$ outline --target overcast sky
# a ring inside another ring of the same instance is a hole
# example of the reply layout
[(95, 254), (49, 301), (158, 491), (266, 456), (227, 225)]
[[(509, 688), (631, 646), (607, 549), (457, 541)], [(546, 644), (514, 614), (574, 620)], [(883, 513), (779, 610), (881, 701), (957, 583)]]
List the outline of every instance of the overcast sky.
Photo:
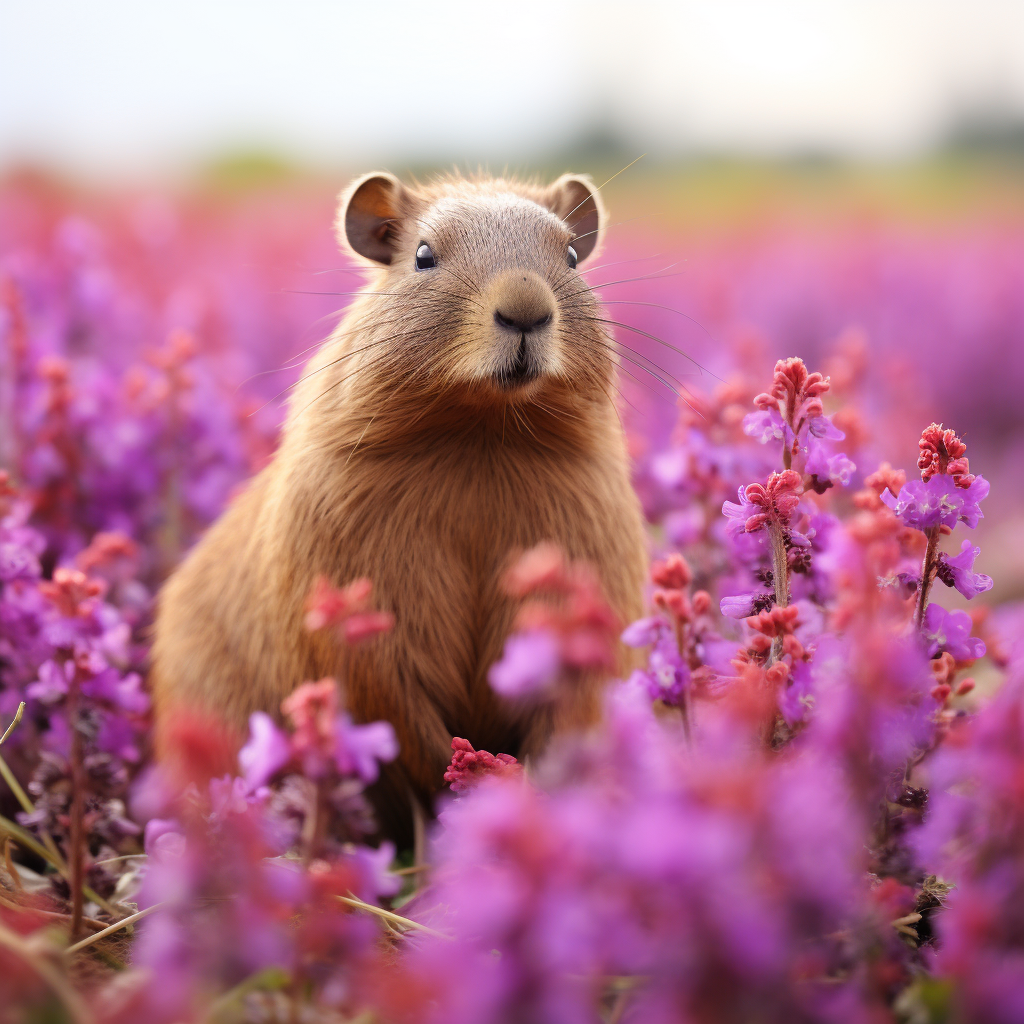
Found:
[(29, 159), (101, 174), (130, 174), (175, 167), (241, 147), (277, 148), (295, 158), (323, 163), (435, 158), (525, 160), (571, 144), (590, 128), (608, 127), (637, 149), (726, 151), (771, 154), (823, 149), (868, 158), (910, 155), (934, 143), (961, 111), (996, 106), (1024, 115), (1024, 0), (723, 0), (613, 3), (516, 0), (470, 3), (223, 0), (0, 0), (0, 167)]

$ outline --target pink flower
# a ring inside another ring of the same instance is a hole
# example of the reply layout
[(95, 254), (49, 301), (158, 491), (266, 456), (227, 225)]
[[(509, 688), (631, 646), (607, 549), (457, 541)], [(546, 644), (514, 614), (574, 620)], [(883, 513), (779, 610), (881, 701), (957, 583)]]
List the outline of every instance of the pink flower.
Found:
[(794, 357), (776, 362), (773, 382), (769, 392), (757, 395), (753, 402), (762, 410), (778, 409), (795, 434), (799, 434), (803, 426), (813, 419), (823, 415), (821, 396), (829, 391), (831, 382), (820, 373), (809, 373), (802, 359)]
[(795, 604), (786, 606), (775, 606), (747, 619), (747, 623), (752, 629), (769, 637), (784, 637), (793, 634), (799, 617), (799, 608)]
[[(391, 761), (398, 755), (398, 743), (392, 726), (384, 720), (357, 726), (339, 708), (337, 684), (332, 678), (326, 678), (317, 682), (306, 682), (282, 703), (282, 710), (295, 727), (289, 740), (290, 749), (300, 761), (305, 774), (312, 779), (324, 778), (334, 767), (342, 775), (358, 775), (365, 784), (375, 782), (379, 774), (378, 761)], [(283, 734), (276, 731), (266, 715), (259, 719), (254, 714), (255, 726), (247, 755), (254, 787), (288, 761), (279, 740)]]
[(335, 587), (324, 577), (319, 577), (307, 601), (305, 624), (307, 630), (313, 632), (333, 625), (345, 643), (355, 644), (391, 629), (394, 623), (394, 615), (385, 611), (374, 611), (369, 608), (369, 601), (372, 590), (372, 582), (367, 578), (360, 578), (340, 589)]
[(732, 536), (736, 536), (745, 532), (747, 521), (759, 514), (758, 508), (747, 498), (745, 486), (741, 485), (738, 489), (737, 494), (738, 502), (724, 501), (722, 508), (723, 514), (726, 518), (726, 532)]
[(529, 598), (523, 603), (516, 620), (516, 631), (507, 639), (502, 659), (492, 666), (488, 678), (496, 691), (510, 697), (542, 692), (556, 683), (563, 669), (573, 672), (589, 668), (611, 668), (615, 662), (615, 646), (621, 626), (603, 595), (599, 581), (591, 568), (584, 563), (567, 563), (559, 549), (551, 544), (541, 544), (525, 553), (506, 575), (505, 587), (512, 596)]
[(919, 444), (920, 453), (918, 463), (922, 480), (926, 482), (933, 476), (938, 474), (951, 476), (957, 487), (968, 488), (975, 478), (970, 474), (968, 460), (964, 456), (966, 446), (952, 429), (943, 429), (941, 424), (933, 423), (923, 431)]
[(865, 486), (872, 489), (879, 495), (888, 490), (893, 497), (897, 496), (902, 488), (906, 483), (906, 473), (902, 470), (895, 470), (889, 462), (883, 462), (875, 472), (867, 476), (864, 481)]
[(563, 554), (557, 546), (548, 541), (537, 545), (523, 554), (507, 573), (505, 582), (506, 590), (513, 596), (523, 597), (541, 591), (564, 590), (568, 583), (568, 571)]
[(328, 769), (328, 763), (333, 760), (336, 746), (336, 735), (335, 722), (338, 712), (337, 684), (333, 678), (326, 678), (316, 682), (307, 682), (298, 687), (281, 705), (282, 712), (291, 720), (294, 730), (291, 739), (292, 749), (302, 762), (305, 774), (312, 778), (322, 777)]
[(802, 488), (800, 475), (793, 470), (786, 470), (780, 473), (772, 473), (765, 486), (755, 482), (747, 486), (744, 493), (747, 501), (758, 510), (747, 519), (744, 526), (745, 532), (755, 532), (770, 524), (774, 524), (783, 529), (787, 528), (792, 513), (798, 504)]
[(514, 777), (522, 774), (522, 765), (511, 755), (500, 753), (495, 755), (483, 750), (477, 751), (468, 740), (456, 737), (452, 741), (453, 758), (443, 777), (454, 792), (462, 792), (487, 775)]
[(687, 587), (692, 580), (692, 571), (682, 554), (672, 553), (662, 562), (656, 562), (651, 569), (651, 579), (659, 587), (678, 590)]
[(120, 569), (123, 575), (130, 578), (136, 571), (139, 554), (138, 545), (124, 533), (115, 531), (96, 533), (88, 547), (78, 553), (75, 558), (75, 567), (87, 573), (100, 569)]
[(53, 573), (52, 581), (44, 581), (39, 584), (39, 591), (52, 601), (62, 615), (69, 617), (87, 617), (93, 612), (97, 598), (102, 596), (106, 589), (105, 583), (100, 580), (89, 578), (81, 571), (65, 568), (56, 568)]

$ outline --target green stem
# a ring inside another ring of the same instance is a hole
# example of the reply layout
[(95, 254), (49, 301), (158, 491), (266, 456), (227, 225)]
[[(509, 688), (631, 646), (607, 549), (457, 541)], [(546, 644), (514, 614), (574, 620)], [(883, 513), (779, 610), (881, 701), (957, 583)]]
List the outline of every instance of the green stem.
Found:
[(8, 785), (24, 811), (31, 814), (35, 809), (33, 804), (23, 789), (4, 759), (0, 756), (0, 775)]
[[(69, 871), (50, 836), (44, 835), (49, 842), (46, 846), (19, 825), (0, 815), (0, 829), (6, 832), (20, 845), (31, 850), (56, 869), (58, 873), (70, 883)], [(114, 918), (124, 912), (116, 908), (88, 886), (82, 886), (86, 896)]]
[[(23, 789), (11, 770), (2, 757), (0, 757), (0, 774), (8, 785), (23, 809), (27, 813), (32, 813), (35, 809), (34, 805)], [(67, 877), (61, 856), (54, 840), (49, 834), (43, 833), (42, 842), (49, 854), (46, 858), (52, 862)]]

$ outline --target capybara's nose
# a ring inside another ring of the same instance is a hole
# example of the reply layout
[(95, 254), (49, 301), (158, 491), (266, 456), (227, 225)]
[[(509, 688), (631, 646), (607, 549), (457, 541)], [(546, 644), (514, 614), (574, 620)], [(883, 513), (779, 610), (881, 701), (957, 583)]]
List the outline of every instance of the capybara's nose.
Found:
[(501, 327), (521, 335), (541, 329), (553, 320), (555, 311), (555, 300), (549, 286), (535, 274), (521, 271), (504, 273), (493, 281), (489, 297), (494, 311), (494, 320)]
[(550, 310), (536, 317), (536, 311), (525, 313), (507, 314), (497, 310), (494, 314), (495, 321), (500, 325), (518, 333), (528, 333), (535, 329), (542, 327), (551, 321), (552, 317)]

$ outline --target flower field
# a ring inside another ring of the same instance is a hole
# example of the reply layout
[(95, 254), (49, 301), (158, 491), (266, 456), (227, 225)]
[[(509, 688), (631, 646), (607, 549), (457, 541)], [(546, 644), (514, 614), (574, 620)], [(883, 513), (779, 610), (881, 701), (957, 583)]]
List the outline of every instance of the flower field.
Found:
[[(310, 680), (285, 701), (279, 717), (255, 714), (239, 758), (215, 721), (179, 719), (157, 764), (146, 673), (156, 591), (186, 550), (273, 452), (289, 389), (363, 281), (332, 240), (333, 183), (100, 194), (25, 175), (0, 185), (0, 1021), (433, 1024), (790, 1024), (796, 1022), (1024, 1023), (1024, 361), (1024, 206), (989, 197), (983, 176), (939, 209), (859, 199), (835, 217), (808, 221), (771, 197), (734, 196), (728, 217), (715, 214), (719, 192), (660, 180), (656, 200), (625, 192), (601, 252), (579, 269), (601, 297), (620, 350), (619, 408), (651, 537), (646, 617), (618, 623), (587, 568), (546, 544), (525, 553), (506, 581), (523, 608), (490, 681), (500, 695), (545, 706), (570, 697), (582, 674), (613, 664), (618, 643), (635, 651), (636, 670), (607, 687), (604, 719), (591, 733), (559, 736), (535, 763), (455, 737), (438, 818), (419, 851), (377, 842), (367, 790), (398, 749), (388, 722), (354, 722), (345, 709), (344, 680)], [(312, 592), (305, 626), (368, 645), (393, 623), (364, 580)]]

